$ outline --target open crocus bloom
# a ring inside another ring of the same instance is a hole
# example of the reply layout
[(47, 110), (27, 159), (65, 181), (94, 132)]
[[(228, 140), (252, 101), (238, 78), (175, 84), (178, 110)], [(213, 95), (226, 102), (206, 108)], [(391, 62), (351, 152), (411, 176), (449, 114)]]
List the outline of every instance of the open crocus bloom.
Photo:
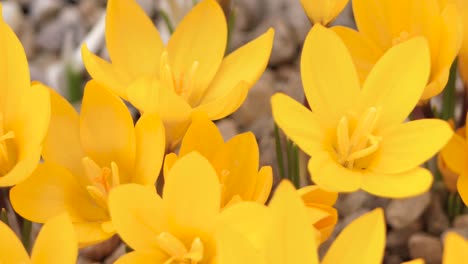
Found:
[(452, 3), (446, 4), (442, 1), (398, 0), (352, 0), (354, 14), (359, 32), (345, 27), (338, 27), (334, 28), (344, 41), (350, 51), (358, 71), (361, 83), (365, 80), (372, 68), (383, 55), (392, 47), (408, 40), (420, 36), (424, 37), (429, 43), (431, 72), (426, 87), (421, 95), (421, 100), (426, 100), (440, 93), (447, 83), (451, 65), (458, 53), (462, 39), (462, 26), (456, 6)]
[(207, 160), (195, 151), (183, 157), (175, 163), (166, 178), (162, 197), (157, 194), (154, 187), (150, 188), (133, 184), (126, 185), (115, 188), (110, 194), (109, 201), (110, 211), (115, 228), (121, 237), (134, 251), (120, 258), (116, 263), (190, 263), (195, 264), (216, 263), (216, 244), (214, 239), (215, 223), (220, 212), (221, 198), (221, 190), (216, 172)]
[(216, 170), (222, 191), (222, 195), (221, 206), (224, 207), (240, 201), (255, 201), (263, 204), (266, 202), (271, 191), (273, 178), (272, 174), (272, 170), (270, 166), (265, 166), (258, 170), (259, 158), (259, 149), (254, 135), (249, 132), (238, 135), (234, 137), (225, 143), (220, 132), (214, 123), (204, 113), (194, 114), (192, 122), (183, 139), (178, 156), (174, 153), (168, 154), (165, 159), (164, 168), (164, 176), (170, 175), (168, 172), (176, 161), (191, 152), (196, 151), (209, 160), (211, 164)]
[(313, 180), (318, 186), (327, 190), (341, 192), (351, 192), (361, 188), (372, 194), (387, 197), (405, 197), (419, 194), (427, 191), (433, 181), (430, 171), (417, 167), (432, 156), (445, 145), (453, 133), (448, 124), (442, 120), (426, 119), (402, 123), (417, 103), (425, 86), (429, 73), (429, 53), (426, 41), (422, 38), (415, 38), (392, 48), (378, 61), (361, 88), (356, 70), (349, 53), (343, 42), (334, 31), (315, 25), (306, 39), (302, 56), (301, 69), (305, 93), (312, 112), (286, 95), (277, 94), (272, 97), (272, 106), (274, 119), (287, 135), (303, 150), (312, 157), (308, 167)]
[(459, 63), (460, 74), (465, 84), (465, 86), (468, 86), (468, 1), (462, 0), (453, 0), (451, 1), (456, 1), (459, 12), (462, 18), (463, 30), (464, 28), (463, 35), (463, 40), (459, 53), (458, 63)]
[[(10, 27), (0, 18), (0, 187), (12, 186), (28, 177), (36, 167), (40, 158), (42, 143), (46, 135), (50, 117), (50, 101), (48, 92), (46, 88), (39, 84), (35, 84), (31, 85), (28, 65), (24, 50), (20, 42)], [(1, 4), (0, 6), (0, 17), (2, 12)]]
[(339, 235), (326, 254), (321, 262), (318, 259), (317, 249), (318, 245), (317, 232), (310, 224), (306, 207), (301, 200), (293, 186), (288, 182), (282, 182), (278, 187), (268, 207), (246, 202), (236, 204), (226, 209), (219, 218), (217, 235), (218, 245), (219, 263), (228, 264), (244, 263), (249, 264), (286, 264), (293, 263), (316, 264), (320, 263), (325, 264), (362, 263), (368, 264), (381, 263), (383, 257), (385, 245), (385, 225), (382, 209), (377, 209), (360, 217), (347, 226)]
[(7, 263), (42, 264), (72, 264), (77, 262), (78, 250), (75, 233), (69, 217), (63, 213), (52, 218), (43, 225), (36, 239), (32, 252), (31, 257), (29, 257), (21, 242), (13, 231), (6, 225), (0, 221), (0, 236), (2, 239), (2, 243), (0, 243), (0, 263)]
[(467, 143), (468, 133), (466, 128), (458, 131), (453, 136), (446, 146), (442, 149), (441, 154), (444, 161), (448, 168), (453, 172), (458, 175), (457, 185), (457, 189), (461, 197), (465, 204), (468, 204), (468, 141)]
[(227, 40), (227, 25), (222, 9), (215, 0), (205, 0), (196, 5), (180, 23), (166, 46), (163, 43), (156, 28), (134, 0), (109, 0), (107, 9), (106, 32), (106, 41), (111, 60), (111, 64), (94, 55), (83, 45), (82, 53), (85, 66), (95, 81), (108, 88), (137, 107), (142, 112), (157, 112), (161, 117), (166, 129), (168, 148), (175, 148), (189, 125), (192, 110), (204, 111), (211, 120), (220, 119), (234, 112), (243, 102), (249, 90), (265, 70), (271, 52), (274, 34), (272, 29), (224, 58)]
[(115, 232), (110, 221), (107, 202), (108, 193), (116, 186), (128, 183), (135, 183), (145, 185), (154, 185), (159, 174), (164, 155), (165, 143), (163, 126), (159, 118), (152, 114), (144, 114), (134, 126), (131, 115), (122, 100), (91, 80), (85, 90), (80, 116), (64, 98), (51, 91), (52, 111), (50, 129), (44, 144), (43, 157), (45, 162), (39, 165), (31, 177), (11, 190), (11, 201), (15, 210), (25, 218), (37, 222), (45, 222), (51, 217), (63, 211), (68, 212), (75, 228), (80, 246), (84, 246), (102, 241), (112, 236)]
[(325, 26), (334, 20), (343, 10), (346, 6), (349, 0), (301, 0), (301, 3), (309, 18), (313, 24), (317, 23), (321, 24)]

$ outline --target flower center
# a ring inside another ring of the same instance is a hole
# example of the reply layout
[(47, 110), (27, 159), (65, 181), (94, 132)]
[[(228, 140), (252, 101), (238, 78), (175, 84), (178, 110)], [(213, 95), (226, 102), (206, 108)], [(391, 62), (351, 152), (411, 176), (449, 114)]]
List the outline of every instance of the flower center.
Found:
[(335, 149), (338, 158), (338, 162), (345, 167), (349, 169), (352, 169), (360, 166), (356, 166), (356, 161), (372, 154), (378, 149), (381, 138), (372, 134), (378, 119), (378, 110), (374, 107), (370, 107), (365, 111), (363, 115), (358, 121), (354, 130), (350, 137), (349, 121), (347, 117), (345, 116), (340, 119), (337, 129), (337, 141)]
[(4, 121), (3, 114), (0, 113), (0, 176), (6, 175), (14, 166), (16, 162), (16, 153), (10, 144), (12, 143), (11, 140), (15, 138), (15, 134), (12, 130), (5, 133), (4, 125)]
[(188, 250), (182, 242), (177, 238), (171, 234), (167, 232), (162, 232), (156, 239), (157, 242), (161, 249), (167, 253), (171, 257), (163, 264), (196, 264), (201, 262), (203, 258), (204, 248), (203, 244), (200, 238), (196, 237), (192, 242), (190, 250)]
[(117, 166), (115, 162), (111, 162), (111, 167), (99, 167), (90, 157), (86, 157), (82, 160), (85, 170), (86, 174), (90, 181), (92, 185), (89, 185), (86, 187), (89, 194), (99, 206), (108, 211), (107, 198), (109, 193), (112, 188), (117, 186), (120, 184), (119, 171)]
[(402, 31), (399, 36), (392, 39), (392, 45), (394, 46), (404, 42), (410, 39), (411, 38), (411, 34), (410, 33), (406, 31)]
[(168, 52), (164, 51), (161, 56), (160, 63), (160, 78), (162, 83), (167, 87), (172, 90), (178, 95), (182, 97), (185, 101), (189, 101), (192, 93), (195, 89), (194, 89), (197, 72), (199, 67), (199, 61), (194, 61), (189, 68), (177, 75), (174, 74), (169, 63)]

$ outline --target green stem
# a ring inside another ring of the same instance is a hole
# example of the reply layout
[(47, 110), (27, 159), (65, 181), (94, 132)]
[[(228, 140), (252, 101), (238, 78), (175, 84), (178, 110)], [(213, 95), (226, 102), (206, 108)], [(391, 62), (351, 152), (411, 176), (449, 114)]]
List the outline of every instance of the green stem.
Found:
[(159, 10), (159, 12), (165, 23), (170, 34), (172, 35), (174, 31), (174, 28), (167, 13), (161, 10)]
[(233, 11), (228, 14), (225, 14), (229, 17), (227, 17), (228, 27), (228, 36), (226, 46), (226, 55), (230, 50), (230, 46), (232, 38), (232, 35), (235, 24), (236, 18), (236, 14), (234, 9)]
[(285, 177), (284, 159), (283, 158), (282, 146), (280, 134), (278, 126), (275, 123), (274, 125), (274, 132), (276, 149), (276, 153), (279, 171), (281, 179), (284, 179)]
[(288, 139), (286, 139), (286, 146), (287, 164), (288, 171), (287, 178), (291, 181), (293, 181), (293, 165), (292, 167), (293, 161), (292, 144), (292, 142)]
[(6, 209), (5, 208), (1, 208), (0, 215), (0, 221), (4, 222), (5, 224), (9, 226), (9, 222)]
[(457, 61), (455, 60), (452, 65), (450, 69), (450, 76), (447, 84), (444, 90), (443, 97), (443, 104), (442, 109), (441, 118), (445, 120), (453, 119), (454, 117), (455, 112), (456, 94), (456, 85), (457, 65)]
[(300, 177), (299, 158), (299, 150), (297, 145), (293, 143), (293, 165), (292, 163), (293, 169), (293, 182), (295, 186), (297, 189), (300, 188)]
[(66, 74), (67, 82), (68, 86), (69, 98), (68, 98), (70, 102), (76, 102), (81, 100), (83, 95), (82, 87), (83, 81), (83, 79), (79, 71), (74, 70), (72, 66), (67, 64), (66, 69)]
[(27, 252), (30, 252), (30, 242), (32, 226), (32, 222), (26, 219), (23, 219), (23, 225), (21, 231), (22, 242)]

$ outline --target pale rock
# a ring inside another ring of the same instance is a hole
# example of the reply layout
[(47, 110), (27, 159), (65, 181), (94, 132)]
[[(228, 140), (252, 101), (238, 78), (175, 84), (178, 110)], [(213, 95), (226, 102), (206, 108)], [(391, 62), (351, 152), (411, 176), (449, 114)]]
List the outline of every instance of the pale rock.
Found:
[(430, 193), (427, 192), (421, 195), (415, 197), (403, 199), (398, 199), (392, 200), (388, 206), (385, 211), (386, 218), (389, 225), (396, 229), (400, 229), (405, 227), (419, 218), (430, 204)]
[(235, 121), (230, 118), (226, 118), (216, 122), (216, 124), (219, 130), (222, 135), (224, 140), (227, 141), (238, 134), (239, 134), (239, 132), (236, 124)]
[(248, 0), (237, 0), (235, 4), (235, 26), (236, 30), (248, 31), (254, 28), (265, 16), (265, 0), (254, 0), (256, 1)]
[(63, 8), (65, 4), (65, 0), (34, 0), (36, 1), (32, 1), (31, 7), (30, 7), (32, 19), (36, 22), (43, 22), (48, 19), (52, 17), (56, 14)]
[(410, 255), (412, 259), (421, 258), (425, 260), (426, 264), (437, 264), (441, 263), (442, 257), (442, 243), (438, 237), (434, 237), (424, 233), (416, 233), (411, 236), (409, 240), (408, 244)]
[(447, 216), (445, 212), (439, 195), (433, 193), (432, 197), (431, 202), (427, 211), (426, 211), (424, 219), (425, 219), (428, 232), (433, 235), (439, 235), (447, 229), (448, 229), (450, 224)]
[(2, 2), (2, 10), (3, 20), (17, 33), (19, 32), (22, 27), (24, 19), (23, 13), (21, 9), (21, 7), (17, 2), (13, 1), (5, 1), (7, 2)]

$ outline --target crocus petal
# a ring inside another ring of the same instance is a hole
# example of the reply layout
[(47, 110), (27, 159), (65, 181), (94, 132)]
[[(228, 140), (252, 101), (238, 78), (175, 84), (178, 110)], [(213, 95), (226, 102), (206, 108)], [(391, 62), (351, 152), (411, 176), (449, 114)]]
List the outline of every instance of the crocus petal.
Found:
[(211, 230), (214, 220), (220, 209), (220, 204), (221, 192), (218, 177), (210, 162), (198, 153), (193, 152), (179, 159), (173, 166), (169, 172), (163, 191), (163, 198), (167, 208), (168, 216), (168, 220), (171, 226), (176, 227), (183, 227), (187, 230), (195, 230), (206, 231)]
[(371, 70), (382, 55), (383, 53), (379, 47), (363, 34), (352, 29), (347, 27), (337, 26), (332, 28), (340, 37), (343, 41), (351, 54), (353, 61), (356, 66), (359, 75), (360, 83), (364, 83), (365, 80)]
[(193, 110), (198, 111), (205, 112), (211, 120), (216, 120), (221, 119), (231, 114), (241, 106), (247, 96), (250, 86), (247, 82), (242, 81), (234, 88), (229, 90), (229, 92), (220, 97), (217, 98), (212, 101), (203, 104), (198, 106)]
[(17, 119), (16, 115), (17, 109), (26, 89), (29, 89), (30, 85), (29, 68), (24, 50), (20, 42), (11, 28), (4, 22), (0, 20), (0, 50), (2, 51), (0, 54), (0, 83), (2, 84), (0, 89), (2, 96), (0, 99), (0, 108), (2, 113), (3, 113), (6, 126)]
[(317, 0), (301, 0), (302, 5), (312, 23), (319, 23), (323, 25), (326, 25), (336, 18), (343, 10), (348, 2), (348, 0), (329, 1)]
[(164, 45), (160, 37), (158, 32), (150, 18), (146, 15), (141, 7), (133, 0), (110, 0), (107, 7), (106, 28), (106, 40), (107, 46), (112, 62), (118, 69), (123, 69), (130, 74), (132, 78), (135, 78), (147, 75), (155, 75), (159, 73), (160, 58), (164, 49)]
[(115, 230), (104, 230), (103, 224), (110, 222), (108, 221), (89, 222), (91, 221), (81, 222), (73, 222), (73, 226), (76, 234), (77, 235), (78, 245), (81, 248), (88, 246), (93, 245), (97, 243), (102, 242), (110, 238), (115, 234)]
[(124, 264), (145, 263), (163, 263), (169, 259), (169, 256), (166, 254), (161, 250), (154, 250), (150, 252), (148, 252), (134, 251), (124, 255), (118, 259), (115, 263), (116, 264)]
[(328, 191), (339, 192), (352, 192), (357, 190), (360, 188), (362, 180), (362, 174), (358, 172), (350, 170), (344, 167), (331, 158), (329, 153), (322, 152), (318, 152), (311, 158), (308, 164), (308, 168), (311, 175), (312, 180), (320, 187)]
[[(82, 159), (85, 155), (81, 147), (79, 125), (79, 116), (71, 104), (64, 98), (52, 89), (49, 88), (51, 104), (51, 121), (49, 127), (48, 133), (45, 139), (42, 154), (44, 160), (63, 166), (74, 175), (84, 175), (82, 163)], [(78, 180), (84, 184), (86, 184), (90, 181), (85, 177), (78, 177)]]
[(192, 110), (190, 106), (179, 96), (160, 83), (156, 78), (140, 78), (135, 81), (129, 86), (127, 90), (130, 102), (142, 112), (145, 113), (157, 113), (163, 122), (166, 130), (166, 136), (167, 148), (171, 149), (179, 143), (190, 123), (190, 119)]
[(273, 44), (274, 32), (273, 28), (268, 30), (268, 31), (256, 39), (248, 43), (230, 54), (223, 60), (217, 73), (207, 90), (202, 99), (201, 104), (212, 101), (228, 93), (230, 89), (236, 87), (242, 80), (249, 84), (249, 89), (256, 83), (266, 68), (271, 52)]
[(430, 69), (430, 62), (429, 51), (426, 40), (421, 37), (417, 37), (396, 46), (387, 51), (377, 63), (370, 73), (363, 86), (363, 108), (376, 107), (379, 111), (379, 120), (377, 126), (382, 128), (402, 122), (409, 114), (413, 109), (419, 100), (429, 77)]
[[(302, 105), (286, 95), (278, 93), (272, 96), (271, 100), (273, 117), (278, 126), (282, 129), (289, 138), (293, 141), (305, 152), (310, 155), (319, 150), (322, 149), (322, 140), (324, 139), (323, 130), (315, 114), (311, 112)], [(302, 124), (308, 124), (305, 126)]]
[(4, 223), (0, 220), (0, 237), (2, 238), (2, 242), (0, 245), (0, 261), (3, 263), (31, 263), (28, 254), (24, 248), (22, 244), (14, 232)]
[(462, 174), (461, 173), (468, 159), (468, 147), (467, 143), (464, 138), (457, 134), (453, 134), (452, 138), (449, 141), (441, 151), (442, 156), (444, 161), (447, 165), (449, 169), (458, 174)]
[(123, 240), (131, 247), (136, 250), (149, 251), (156, 251), (159, 247), (156, 238), (159, 233), (167, 229), (165, 210), (162, 200), (156, 193), (155, 189), (135, 184), (127, 184), (116, 187), (112, 190), (109, 196), (109, 208), (113, 225)]
[(336, 209), (332, 207), (320, 204), (316, 204), (312, 203), (312, 204), (305, 202), (309, 215), (311, 215), (312, 223), (315, 229), (317, 229), (320, 233), (320, 242), (322, 243), (326, 241), (330, 237), (334, 230), (334, 228), (338, 221), (338, 213)]
[(69, 216), (64, 213), (52, 218), (43, 225), (35, 242), (33, 250), (32, 249), (31, 259), (33, 263), (50, 263), (54, 264), (73, 263), (77, 261), (78, 251), (77, 243), (74, 229)]
[(298, 192), (301, 197), (305, 203), (314, 203), (332, 206), (334, 205), (338, 198), (338, 193), (334, 192), (329, 192), (322, 189), (315, 185), (309, 185), (298, 190)]
[(450, 232), (446, 235), (445, 239), (443, 257), (443, 264), (455, 264), (460, 262), (460, 260), (468, 259), (468, 242), (461, 236), (454, 232)]
[(389, 129), (381, 134), (382, 140), (379, 146), (379, 150), (375, 154), (368, 168), (373, 171), (383, 173), (398, 173), (403, 172), (418, 166), (433, 156), (449, 141), (453, 134), (452, 130), (446, 122), (436, 119), (422, 119), (401, 124)]
[(124, 99), (127, 99), (127, 95), (126, 88), (131, 82), (131, 78), (128, 73), (124, 71), (117, 68), (117, 66), (110, 63), (91, 53), (84, 43), (81, 48), (81, 51), (83, 62), (87, 70), (93, 79), (101, 85), (111, 90), (116, 94)]
[(244, 200), (249, 200), (255, 188), (259, 159), (259, 151), (255, 136), (250, 131), (236, 136), (229, 140), (226, 144), (214, 157), (212, 164), (219, 176), (223, 185), (223, 200), (222, 204), (224, 204), (231, 200), (235, 195), (239, 195)]
[(140, 118), (135, 126), (136, 142), (136, 156), (135, 173), (132, 178), (131, 182), (146, 185), (150, 185), (155, 184), (160, 172), (165, 152), (165, 132), (164, 127), (158, 115), (154, 113), (145, 113)]
[(315, 231), (310, 224), (305, 205), (299, 196), (297, 192), (291, 183), (283, 180), (277, 188), (269, 206), (272, 210), (274, 216), (275, 230), (278, 234), (274, 244), (281, 246), (278, 248), (273, 248), (270, 253), (271, 260), (276, 260), (268, 263), (280, 263), (284, 264), (289, 263), (318, 263), (318, 258), (316, 248), (316, 236)]
[[(132, 171), (134, 166), (135, 152), (135, 134), (132, 117), (124, 103), (118, 97), (99, 85), (95, 81), (90, 81), (85, 88), (80, 117), (80, 127), (81, 145), (90, 158), (97, 162), (101, 166), (108, 166), (113, 162), (117, 163), (120, 170), (127, 172)], [(128, 182), (129, 179), (120, 179), (124, 182)]]
[(334, 125), (359, 99), (360, 89), (360, 85), (357, 72), (352, 60), (351, 56), (344, 43), (335, 32), (320, 25), (316, 24), (309, 33), (305, 41), (303, 51), (301, 58), (301, 73), (306, 97), (311, 109), (320, 116), (323, 121)]
[[(327, 252), (321, 263), (324, 264), (331, 264), (354, 263), (368, 264), (381, 263), (384, 255), (385, 243), (385, 223), (382, 209), (379, 208), (358, 218), (346, 227), (339, 235)], [(356, 239), (356, 237), (363, 236), (361, 235), (366, 234), (366, 239)]]
[(213, 0), (205, 0), (196, 5), (184, 18), (178, 26), (168, 43), (167, 48), (172, 72), (174, 76), (182, 76), (189, 71), (194, 63), (198, 63), (192, 88), (189, 101), (196, 102), (200, 99), (215, 75), (223, 59), (227, 41), (227, 26), (223, 11), (217, 2)]
[(219, 149), (224, 145), (224, 141), (222, 136), (216, 125), (207, 117), (206, 113), (200, 112), (195, 112), (193, 115), (191, 124), (187, 130), (182, 141), (181, 146), (179, 153), (180, 156), (183, 156), (193, 151), (197, 151), (202, 155), (209, 160), (211, 160)]
[[(425, 264), (425, 263), (424, 259), (417, 259), (413, 260), (400, 263), (402, 264)], [(443, 263), (445, 264), (445, 262)]]
[(76, 177), (72, 175), (64, 168), (55, 164), (47, 162), (39, 165), (32, 175), (24, 181), (12, 188), (10, 192), (11, 203), (16, 212), (27, 219), (37, 222), (44, 223), (50, 218), (59, 214), (65, 211), (70, 215), (72, 221), (103, 221), (108, 218), (106, 212), (95, 204), (90, 198), (85, 188), (81, 186)]
[[(267, 263), (266, 260), (269, 250), (268, 246), (272, 240), (271, 233), (274, 229), (272, 218), (272, 212), (265, 207), (256, 203), (246, 202), (242, 202), (231, 206), (224, 210), (220, 215), (217, 226), (217, 237), (219, 253), (219, 262), (233, 264), (248, 261), (247, 263)], [(238, 219), (244, 219), (241, 221)]]
[(458, 177), (457, 184), (457, 189), (465, 205), (468, 205), (468, 177), (467, 168), (465, 168), (463, 173)]
[(166, 179), (167, 176), (168, 178), (169, 172), (170, 170), (175, 163), (178, 159), (178, 158), (177, 154), (173, 153), (169, 153), (171, 154), (167, 154), (165, 157), (163, 165), (163, 174), (165, 181)]
[(270, 195), (273, 183), (273, 174), (271, 166), (263, 166), (258, 173), (257, 180), (255, 187), (254, 192), (252, 195), (252, 200), (253, 200), (259, 203), (264, 204), (268, 199), (269, 195)]
[(409, 171), (403, 172), (396, 174), (381, 174), (377, 173), (373, 174), (366, 174), (363, 178), (362, 188), (366, 191), (372, 194), (383, 197), (394, 198), (402, 198), (419, 195), (429, 190), (433, 181), (433, 177), (430, 171), (423, 168), (416, 168)]
[(27, 156), (17, 162), (15, 165), (7, 174), (0, 178), (0, 186), (3, 187), (12, 186), (22, 181), (27, 178), (32, 174), (38, 163), (40, 159), (41, 151), (41, 147), (37, 145), (36, 149), (30, 151)]

